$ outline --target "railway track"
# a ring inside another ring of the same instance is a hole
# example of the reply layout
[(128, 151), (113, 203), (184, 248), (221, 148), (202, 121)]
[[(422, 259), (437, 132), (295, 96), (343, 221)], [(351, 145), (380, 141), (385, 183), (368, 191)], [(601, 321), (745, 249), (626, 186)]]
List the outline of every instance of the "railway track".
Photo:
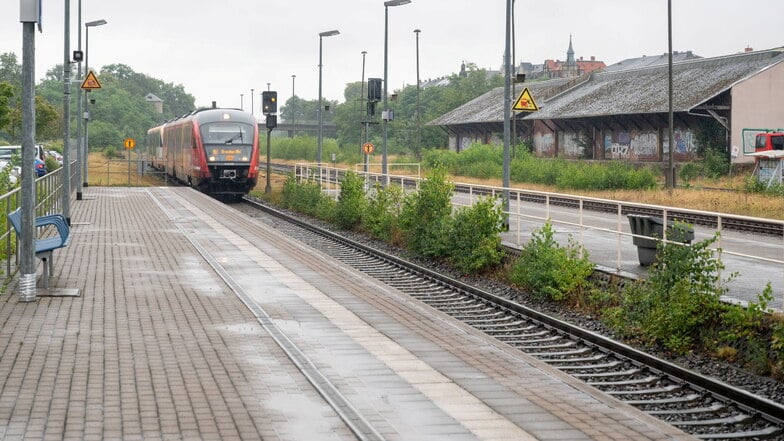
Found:
[(276, 228), (365, 273), (471, 326), (553, 366), (617, 398), (702, 439), (767, 439), (784, 440), (784, 405), (772, 401), (649, 355), (633, 348), (479, 289), (292, 217), (246, 199), (248, 213), (254, 216), (274, 216), (283, 220)]
[[(720, 221), (722, 229), (727, 230), (781, 237), (784, 235), (784, 224), (732, 215), (722, 215), (721, 220), (716, 215), (704, 214), (698, 214), (675, 210), (667, 210), (668, 219), (711, 228), (718, 228)], [(546, 204), (549, 200), (550, 204), (562, 207), (578, 209), (581, 205), (584, 210), (607, 213), (617, 214), (619, 204), (596, 201), (582, 201), (578, 198), (561, 195), (549, 198), (539, 193), (520, 190), (520, 201)], [(647, 208), (621, 203), (621, 211), (623, 215), (633, 214), (663, 217), (662, 209)], [(395, 176), (390, 178), (390, 182), (408, 188), (416, 188), (416, 179)], [(476, 187), (470, 188), (463, 185), (455, 185), (455, 192), (470, 193), (477, 195), (490, 194), (489, 190)], [(275, 173), (289, 174), (294, 170), (293, 166), (282, 164), (274, 164), (270, 166)], [(327, 179), (334, 181), (341, 179), (342, 174), (337, 174), (337, 178), (333, 172)], [(515, 198), (514, 194), (510, 197)]]

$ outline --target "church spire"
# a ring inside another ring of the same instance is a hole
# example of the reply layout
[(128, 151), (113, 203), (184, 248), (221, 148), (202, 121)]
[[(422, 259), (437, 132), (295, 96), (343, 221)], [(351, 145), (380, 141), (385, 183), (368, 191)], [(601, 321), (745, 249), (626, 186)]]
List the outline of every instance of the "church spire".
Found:
[(576, 64), (572, 42), (572, 36), (570, 33), (569, 48), (568, 46), (567, 56), (565, 64), (568, 65), (574, 65)]

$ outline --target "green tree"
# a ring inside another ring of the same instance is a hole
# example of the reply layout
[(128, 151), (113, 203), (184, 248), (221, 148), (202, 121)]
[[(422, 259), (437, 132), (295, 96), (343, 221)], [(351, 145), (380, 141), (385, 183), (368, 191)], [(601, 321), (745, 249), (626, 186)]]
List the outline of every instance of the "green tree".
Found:
[(11, 109), (9, 104), (11, 99), (14, 95), (12, 86), (5, 82), (0, 82), (0, 131), (2, 131), (11, 124)]

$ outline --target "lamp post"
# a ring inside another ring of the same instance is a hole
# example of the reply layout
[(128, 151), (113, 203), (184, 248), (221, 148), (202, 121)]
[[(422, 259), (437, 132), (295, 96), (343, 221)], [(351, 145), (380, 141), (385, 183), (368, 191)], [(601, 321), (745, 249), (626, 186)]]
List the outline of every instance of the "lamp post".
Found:
[(503, 170), (502, 185), (504, 188), (502, 206), (503, 206), (504, 218), (503, 224), (505, 229), (509, 229), (509, 199), (510, 173), (510, 140), (511, 94), (511, 55), (510, 51), (511, 39), (511, 14), (513, 6), (513, 0), (506, 0), (505, 31), (504, 72), (504, 89), (503, 108), (504, 112), (503, 155)]
[(254, 102), (254, 90), (255, 89), (251, 88), (251, 111), (252, 115), (255, 115)]
[[(82, 121), (83, 117), (82, 112), (82, 92), (81, 87), (77, 87), (77, 115), (76, 119), (77, 125), (76, 135), (77, 139), (77, 152), (76, 169), (75, 173), (77, 184), (76, 200), (83, 200), (82, 177), (82, 157), (87, 155), (83, 151), (84, 144), (82, 134)], [(82, 23), (82, 0), (78, 0), (78, 45), (77, 50), (81, 55), (82, 51), (82, 35), (81, 31)], [(82, 75), (82, 57), (78, 59), (77, 78), (81, 79)]]
[(385, 10), (384, 43), (384, 62), (383, 95), (383, 108), (382, 112), (383, 132), (382, 155), (382, 166), (383, 184), (388, 185), (388, 163), (387, 158), (388, 128), (389, 111), (388, 110), (388, 48), (388, 8), (391, 6), (398, 6), (411, 3), (411, 0), (389, 0), (384, 2)]
[(241, 102), (241, 110), (244, 110), (244, 94), (240, 94)]
[(319, 33), (319, 97), (318, 122), (318, 135), (317, 158), (317, 163), (321, 165), (322, 159), (323, 129), (323, 113), (322, 90), (322, 41), (324, 37), (334, 36), (340, 33), (338, 30), (333, 30), (329, 31), (326, 31)]
[[(88, 188), (88, 167), (89, 145), (89, 123), (90, 119), (89, 110), (89, 95), (86, 95), (84, 110), (84, 117), (85, 121), (84, 128), (84, 141), (85, 149), (83, 169), (83, 186)], [(84, 57), (85, 61), (85, 72), (89, 74), (89, 28), (100, 26), (107, 24), (107, 21), (103, 19), (92, 21), (85, 23), (85, 53)]]
[(416, 35), (416, 67), (417, 89), (416, 115), (417, 133), (415, 149), (417, 157), (419, 157), (421, 153), (421, 118), (420, 95), (421, 88), (420, 84), (419, 43), (419, 35), (422, 31), (419, 29), (415, 29), (414, 32)]
[[(360, 108), (361, 108), (366, 96), (365, 89), (365, 64), (367, 51), (361, 51), (362, 59), (362, 73), (361, 77), (360, 100)], [(367, 142), (368, 134), (366, 129), (365, 131), (364, 138), (362, 131), (362, 123), (360, 123), (360, 155), (364, 154), (363, 153), (363, 147), (364, 142)], [(367, 173), (367, 165), (365, 170)]]
[[(291, 114), (291, 120), (292, 118), (291, 125), (292, 123), (291, 136), (292, 138), (296, 136), (296, 121), (295, 112), (293, 111), (289, 114)], [(295, 94), (295, 81), (296, 75), (292, 73), (291, 78), (292, 76), (292, 105), (294, 105), (294, 101), (293, 99), (296, 95)]]
[(665, 175), (667, 180), (666, 185), (669, 191), (673, 190), (675, 185), (674, 166), (675, 143), (674, 140), (674, 124), (673, 101), (673, 85), (672, 62), (672, 1), (668, 0), (668, 123), (669, 127), (668, 132), (668, 145), (669, 149), (668, 156), (667, 172)]

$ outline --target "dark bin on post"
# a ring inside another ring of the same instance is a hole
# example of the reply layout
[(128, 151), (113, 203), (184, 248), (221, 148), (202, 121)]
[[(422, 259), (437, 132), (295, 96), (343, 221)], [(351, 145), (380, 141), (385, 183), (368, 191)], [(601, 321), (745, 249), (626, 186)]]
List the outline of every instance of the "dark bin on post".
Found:
[[(645, 266), (649, 266), (655, 261), (658, 242), (656, 239), (661, 239), (663, 236), (663, 219), (659, 217), (643, 215), (635, 215), (631, 214), (627, 215), (630, 225), (632, 234), (642, 236), (652, 237), (652, 240), (645, 237), (633, 237), (633, 244), (637, 246), (640, 265)], [(679, 223), (669, 220), (667, 231), (667, 240), (690, 244), (694, 237), (694, 228), (684, 223)]]

